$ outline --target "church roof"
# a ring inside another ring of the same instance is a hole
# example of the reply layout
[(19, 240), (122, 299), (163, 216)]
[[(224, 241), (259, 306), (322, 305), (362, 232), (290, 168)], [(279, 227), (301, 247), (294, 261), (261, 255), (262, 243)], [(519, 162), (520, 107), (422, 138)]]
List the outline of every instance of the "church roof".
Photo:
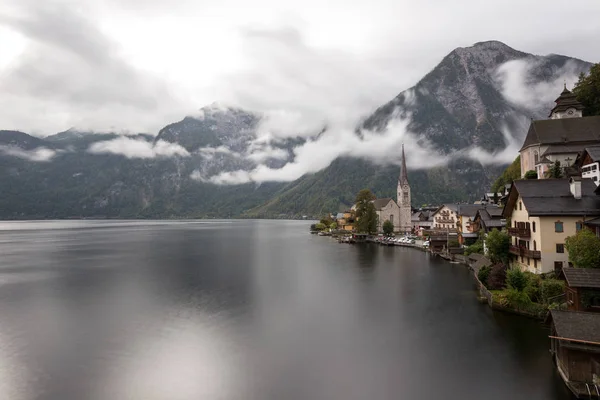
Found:
[(588, 116), (590, 117), (569, 118), (559, 119), (537, 120), (532, 121), (523, 145), (521, 151), (526, 148), (533, 145), (543, 145), (557, 144), (573, 146), (579, 144), (581, 152), (587, 145), (596, 144), (600, 141), (600, 116)]
[(404, 150), (404, 144), (402, 144), (402, 156), (401, 173), (399, 179), (399, 183), (403, 185), (407, 185), (409, 184), (407, 176), (406, 160)]
[(576, 95), (567, 89), (565, 84), (564, 90), (560, 95), (555, 101), (556, 105), (550, 112), (549, 117), (556, 112), (561, 112), (565, 111), (570, 108), (574, 108), (578, 110), (583, 110), (583, 105), (576, 99)]
[(373, 204), (374, 204), (376, 210), (379, 211), (385, 207), (390, 201), (394, 201), (393, 200), (392, 198), (383, 198), (379, 199), (373, 200)]

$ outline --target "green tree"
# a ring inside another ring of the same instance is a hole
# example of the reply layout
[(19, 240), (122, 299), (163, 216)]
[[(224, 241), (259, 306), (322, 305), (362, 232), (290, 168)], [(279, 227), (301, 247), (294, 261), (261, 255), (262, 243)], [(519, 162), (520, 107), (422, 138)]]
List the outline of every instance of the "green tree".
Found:
[(560, 162), (558, 160), (545, 172), (546, 178), (561, 178), (563, 174), (562, 175), (562, 170), (560, 166)]
[(526, 288), (529, 282), (528, 278), (524, 271), (518, 268), (513, 267), (508, 270), (506, 274), (506, 283), (508, 288), (516, 290), (521, 292)]
[(530, 170), (526, 172), (524, 177), (526, 178), (524, 179), (538, 179), (538, 176), (536, 171), (534, 170)]
[(592, 66), (590, 70), (589, 74), (581, 74), (578, 81), (573, 90), (573, 92), (577, 97), (577, 98), (584, 106), (584, 116), (591, 116), (600, 115), (600, 63)]
[(499, 200), (498, 192), (494, 191), (493, 199), (493, 203), (496, 204), (498, 204)]
[(600, 239), (593, 232), (588, 229), (582, 229), (573, 236), (567, 237), (565, 242), (565, 246), (569, 254), (569, 260), (575, 267), (586, 268), (600, 268)]
[(383, 232), (386, 236), (390, 236), (393, 234), (394, 230), (394, 225), (390, 220), (386, 220), (383, 224)]
[(489, 232), (485, 240), (486, 246), (488, 250), (488, 255), (490, 259), (494, 263), (501, 263), (508, 264), (509, 252), (510, 238), (507, 233), (494, 229), (490, 232)]
[(329, 226), (331, 230), (336, 230), (337, 228), (337, 222), (332, 222)]
[(372, 201), (376, 198), (369, 189), (363, 189), (358, 194), (355, 201), (356, 207), (356, 219), (357, 217), (356, 228), (357, 232), (364, 233), (373, 234), (377, 232), (378, 221), (375, 207)]
[(326, 225), (322, 223), (317, 223), (315, 226), (316, 230), (321, 231), (325, 230), (326, 228), (327, 230), (327, 225)]
[(464, 255), (468, 256), (468, 255), (476, 253), (479, 254), (483, 254), (483, 243), (481, 240), (477, 240), (476, 242), (469, 246), (465, 249)]
[(513, 162), (496, 180), (492, 186), (492, 191), (496, 192), (500, 191), (502, 194), (504, 191), (504, 185), (512, 183), (515, 179), (519, 179), (521, 176), (520, 156), (518, 156)]
[(564, 293), (565, 288), (564, 281), (556, 279), (544, 279), (541, 284), (541, 294), (542, 300), (544, 304), (549, 304), (552, 302), (556, 302), (558, 296)]

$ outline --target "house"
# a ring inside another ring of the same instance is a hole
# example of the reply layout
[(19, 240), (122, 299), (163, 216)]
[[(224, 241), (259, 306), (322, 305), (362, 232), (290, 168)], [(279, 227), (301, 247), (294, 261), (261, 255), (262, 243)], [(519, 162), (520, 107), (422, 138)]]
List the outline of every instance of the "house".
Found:
[(495, 209), (499, 209), (497, 206), (484, 204), (459, 204), (457, 208), (458, 222), (457, 226), (458, 228), (458, 240), (461, 245), (469, 245), (474, 243), (479, 238), (479, 226), (475, 219), (480, 210)]
[(579, 311), (600, 312), (600, 269), (580, 268), (576, 268), (568, 267), (563, 269), (559, 277), (563, 278), (566, 282), (566, 288), (565, 292), (569, 311)]
[(583, 151), (578, 157), (576, 161), (576, 165), (579, 169), (581, 173), (581, 177), (584, 178), (590, 179), (598, 186), (600, 183), (600, 146), (589, 146), (591, 147), (586, 147)]
[(583, 312), (552, 310), (549, 317), (551, 324), (551, 351), (559, 373), (566, 384), (576, 397), (591, 398), (600, 398), (600, 314)]
[(479, 231), (483, 231), (484, 235), (494, 229), (502, 230), (506, 225), (506, 219), (502, 216), (503, 208), (499, 207), (486, 207), (478, 210), (473, 223), (473, 229)]
[(337, 224), (339, 230), (349, 231), (350, 232), (354, 230), (354, 224), (355, 220), (354, 218), (354, 214), (351, 210), (347, 210), (342, 213), (338, 213), (336, 216), (336, 220)]
[(455, 233), (457, 229), (458, 215), (457, 213), (458, 209), (458, 204), (444, 204), (435, 211), (432, 216), (433, 218), (433, 224), (432, 229), (435, 230), (454, 231)]
[(412, 231), (418, 233), (424, 230), (430, 230), (433, 226), (434, 222), (432, 216), (434, 211), (428, 210), (421, 210), (414, 212), (411, 218), (412, 227)]
[(543, 179), (545, 173), (551, 165), (558, 161), (561, 167), (565, 168), (573, 165), (577, 157), (587, 146), (600, 144), (600, 116), (582, 117), (583, 105), (577, 101), (574, 94), (564, 87), (564, 90), (555, 101), (556, 105), (550, 112), (549, 119), (532, 121), (520, 152), (521, 172), (522, 178), (528, 170), (536, 170), (539, 179)]
[(373, 201), (378, 218), (378, 230), (379, 232), (383, 231), (383, 223), (387, 220), (391, 221), (394, 226), (394, 232), (400, 232), (399, 220), (400, 222), (400, 208), (396, 202), (391, 198), (383, 198), (381, 199), (377, 199)]
[(511, 221), (508, 232), (511, 237), (511, 264), (534, 273), (545, 273), (562, 269), (568, 261), (568, 254), (564, 245), (566, 237), (573, 235), (583, 227), (586, 220), (590, 220), (600, 216), (600, 197), (593, 191), (597, 188), (591, 180), (578, 178), (564, 179), (519, 180), (514, 181), (508, 196), (507, 202), (503, 210), (503, 217)]

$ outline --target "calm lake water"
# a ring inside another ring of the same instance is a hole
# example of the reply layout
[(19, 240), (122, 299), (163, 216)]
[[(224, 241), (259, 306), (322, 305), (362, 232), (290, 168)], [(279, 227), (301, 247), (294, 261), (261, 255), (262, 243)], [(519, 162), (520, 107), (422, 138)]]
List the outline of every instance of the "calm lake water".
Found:
[(344, 399), (411, 399), (562, 400), (571, 398), (550, 361), (548, 332), (539, 322), (494, 312), (476, 301), (472, 279), (465, 267), (439, 260), (415, 249), (337, 244), (331, 239), (308, 234), (309, 223), (293, 221), (212, 221), (208, 222), (130, 221), (46, 221), (42, 222), (0, 222), (0, 399), (162, 399), (168, 400), (222, 399), (291, 400)]

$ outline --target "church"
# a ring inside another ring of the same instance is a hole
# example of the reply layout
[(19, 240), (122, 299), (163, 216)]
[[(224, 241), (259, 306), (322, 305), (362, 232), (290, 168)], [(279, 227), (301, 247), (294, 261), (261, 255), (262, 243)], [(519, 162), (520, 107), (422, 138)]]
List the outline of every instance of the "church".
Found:
[(520, 150), (521, 178), (529, 171), (535, 171), (539, 179), (543, 179), (549, 168), (557, 162), (563, 170), (573, 166), (577, 157), (587, 148), (591, 146), (597, 146), (600, 142), (600, 116), (582, 116), (583, 105), (576, 98), (575, 94), (566, 88), (566, 83), (564, 89), (555, 101), (556, 105), (550, 112), (547, 119), (531, 121), (530, 126), (523, 145)]
[(412, 229), (411, 216), (412, 216), (410, 187), (407, 176), (406, 160), (404, 150), (404, 145), (402, 145), (402, 161), (400, 174), (397, 185), (397, 202), (390, 198), (377, 199), (373, 201), (378, 218), (378, 230), (383, 231), (383, 223), (387, 220), (391, 221), (394, 226), (394, 232), (399, 233), (411, 233)]

